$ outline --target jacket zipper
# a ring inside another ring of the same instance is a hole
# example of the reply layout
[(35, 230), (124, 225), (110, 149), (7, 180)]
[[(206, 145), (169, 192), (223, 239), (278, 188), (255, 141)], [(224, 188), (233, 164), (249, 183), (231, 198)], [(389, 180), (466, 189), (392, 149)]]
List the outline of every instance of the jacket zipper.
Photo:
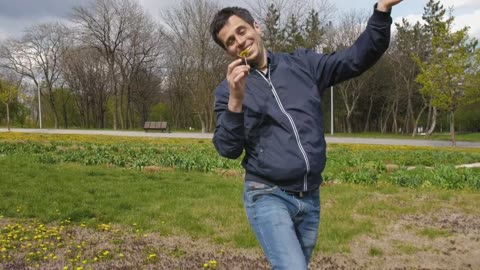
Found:
[(306, 191), (308, 190), (307, 179), (308, 175), (310, 171), (310, 166), (308, 158), (306, 153), (301, 143), (299, 134), (294, 121), (290, 114), (285, 110), (282, 103), (270, 78), (271, 78), (270, 73), (270, 66), (268, 69), (268, 80), (261, 72), (257, 70), (256, 71), (269, 85), (277, 103), (277, 104), (282, 112), (288, 119), (293, 129), (297, 144), (303, 156), (306, 166), (307, 170), (304, 176), (303, 190)]

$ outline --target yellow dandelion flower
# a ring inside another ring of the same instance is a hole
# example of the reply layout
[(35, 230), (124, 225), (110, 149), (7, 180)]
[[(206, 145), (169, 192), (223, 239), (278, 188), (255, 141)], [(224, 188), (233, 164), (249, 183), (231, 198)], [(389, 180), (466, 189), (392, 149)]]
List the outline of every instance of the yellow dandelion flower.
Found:
[(155, 254), (150, 254), (147, 258), (148, 260), (152, 260), (156, 258), (158, 256)]

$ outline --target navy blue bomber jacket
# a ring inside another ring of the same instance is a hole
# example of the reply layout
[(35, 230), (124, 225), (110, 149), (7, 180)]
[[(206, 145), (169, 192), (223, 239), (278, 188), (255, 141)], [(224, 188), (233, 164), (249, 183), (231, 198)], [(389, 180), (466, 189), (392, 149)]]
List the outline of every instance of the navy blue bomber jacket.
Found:
[(242, 164), (246, 172), (245, 179), (278, 186), (286, 191), (307, 191), (317, 189), (323, 180), (321, 174), (326, 164), (326, 144), (324, 136), (324, 123), (321, 105), (322, 92), (330, 86), (359, 75), (375, 64), (388, 47), (390, 39), (390, 28), (392, 20), (389, 13), (381, 12), (375, 9), (364, 32), (350, 48), (330, 54), (320, 54), (308, 49), (298, 49), (290, 54), (268, 53), (268, 73), (264, 74), (257, 70), (252, 69), (246, 80), (246, 89), (242, 113), (235, 113), (228, 110), (229, 91), (226, 79), (215, 89), (215, 110), (217, 119), (213, 142), (219, 154), (224, 157), (235, 159), (239, 157), (245, 148), (245, 154)]

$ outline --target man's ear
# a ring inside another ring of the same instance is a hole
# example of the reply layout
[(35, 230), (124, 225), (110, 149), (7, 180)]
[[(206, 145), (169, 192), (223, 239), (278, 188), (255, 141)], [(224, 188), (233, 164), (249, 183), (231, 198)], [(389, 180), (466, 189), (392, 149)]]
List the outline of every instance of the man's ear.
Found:
[(254, 25), (253, 25), (256, 32), (260, 34), (262, 37), (263, 35), (263, 33), (261, 28), (259, 24), (259, 22), (258, 24), (255, 20), (254, 23)]

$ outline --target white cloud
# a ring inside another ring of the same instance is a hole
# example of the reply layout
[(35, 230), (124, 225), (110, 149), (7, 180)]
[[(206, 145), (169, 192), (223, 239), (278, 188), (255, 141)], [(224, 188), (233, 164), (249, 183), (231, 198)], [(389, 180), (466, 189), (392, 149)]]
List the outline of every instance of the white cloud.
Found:
[[(477, 22), (480, 22), (480, 8), (468, 13), (458, 14), (454, 14), (455, 19), (454, 24), (453, 30), (458, 30), (466, 26), (470, 27), (469, 28), (469, 35), (476, 38), (480, 40), (480, 24)], [(394, 22), (401, 24), (402, 18), (406, 18), (410, 23), (414, 24), (418, 21), (425, 23), (422, 19), (422, 14), (411, 14), (403, 17), (398, 17), (394, 18)], [(475, 1), (469, 0), (458, 1), (461, 2), (473, 2)]]
[(467, 7), (476, 8), (480, 7), (480, 2), (477, 0), (444, 0), (440, 2), (447, 8), (449, 7), (460, 8), (465, 8)]
[(401, 23), (403, 18), (404, 18), (409, 22), (412, 24), (414, 24), (418, 21), (419, 21), (423, 24), (424, 23), (422, 19), (422, 15), (416, 14), (411, 14), (406, 16), (400, 17), (398, 17), (394, 18), (394, 23)]
[(464, 27), (467, 26), (470, 28), (469, 31), (470, 36), (477, 37), (475, 38), (480, 39), (480, 24), (478, 23), (480, 20), (480, 9), (476, 9), (473, 13), (468, 14), (464, 14), (456, 16), (455, 19), (454, 23), (455, 23), (454, 27), (456, 30)]

